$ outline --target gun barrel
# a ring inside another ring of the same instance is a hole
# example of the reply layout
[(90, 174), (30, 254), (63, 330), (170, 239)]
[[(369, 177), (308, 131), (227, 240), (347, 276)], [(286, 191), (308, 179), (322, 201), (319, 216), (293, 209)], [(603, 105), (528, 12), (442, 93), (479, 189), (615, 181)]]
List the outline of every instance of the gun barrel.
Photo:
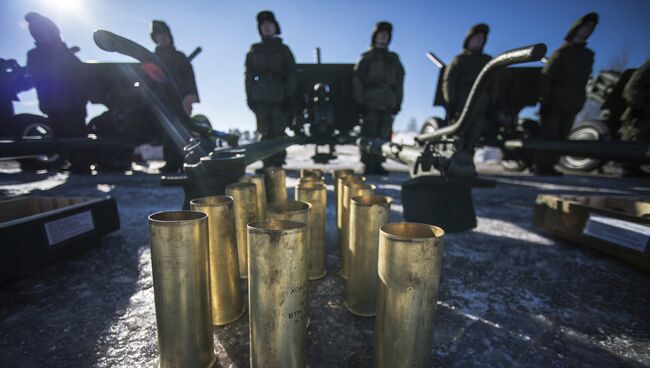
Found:
[(650, 164), (650, 142), (632, 142), (610, 141), (565, 140), (553, 140), (531, 139), (529, 140), (511, 140), (505, 142), (505, 148), (511, 150), (520, 150), (544, 153), (582, 157), (631, 163)]
[(200, 47), (196, 47), (193, 52), (188, 55), (187, 58), (189, 62), (194, 61), (192, 60), (202, 52), (202, 48)]
[(443, 61), (432, 52), (427, 52), (426, 55), (426, 57), (440, 69), (444, 68), (446, 65)]

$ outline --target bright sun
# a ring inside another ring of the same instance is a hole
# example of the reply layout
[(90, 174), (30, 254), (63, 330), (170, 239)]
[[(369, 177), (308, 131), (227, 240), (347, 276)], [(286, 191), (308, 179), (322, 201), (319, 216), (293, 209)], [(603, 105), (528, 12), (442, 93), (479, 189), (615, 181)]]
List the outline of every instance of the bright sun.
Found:
[(81, 10), (84, 0), (43, 0), (51, 9), (56, 10), (63, 12), (73, 12)]

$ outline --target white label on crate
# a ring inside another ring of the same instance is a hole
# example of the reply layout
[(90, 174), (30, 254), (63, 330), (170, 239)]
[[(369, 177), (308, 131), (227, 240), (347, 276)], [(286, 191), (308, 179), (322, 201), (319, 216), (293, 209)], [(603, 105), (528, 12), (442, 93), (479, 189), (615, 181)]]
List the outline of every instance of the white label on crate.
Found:
[(650, 226), (648, 226), (627, 221), (603, 216), (590, 214), (582, 234), (587, 235), (619, 245), (628, 248), (636, 250), (640, 252), (644, 252), (650, 238)]
[(49, 244), (49, 245), (53, 245), (74, 237), (94, 229), (94, 224), (91, 211), (86, 211), (77, 214), (52, 221), (45, 224), (45, 228)]

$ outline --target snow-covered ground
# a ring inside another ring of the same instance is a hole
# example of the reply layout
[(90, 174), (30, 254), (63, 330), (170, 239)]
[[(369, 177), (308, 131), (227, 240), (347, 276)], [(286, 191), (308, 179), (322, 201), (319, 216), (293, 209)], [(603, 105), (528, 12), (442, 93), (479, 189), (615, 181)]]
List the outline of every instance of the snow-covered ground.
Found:
[[(543, 178), (527, 175), (507, 176), (502, 174), (490, 176), (499, 182), (498, 188), (473, 190), (479, 227), (469, 232), (445, 235), (443, 265), (432, 352), (435, 367), (641, 367), (650, 365), (650, 319), (647, 306), (650, 293), (649, 274), (595, 252), (547, 235), (530, 225), (537, 193), (616, 194), (650, 196), (650, 182), (644, 179), (566, 176), (559, 178)], [(154, 163), (149, 167), (137, 167), (126, 175), (115, 173), (81, 176), (60, 172), (22, 173), (12, 164), (0, 164), (0, 194), (10, 196), (25, 194), (53, 196), (114, 196), (118, 203), (122, 227), (96, 247), (25, 276), (0, 285), (0, 367), (152, 367), (158, 354), (150, 253), (148, 245), (147, 215), (157, 211), (181, 208), (183, 195), (181, 188), (160, 186), (158, 175), (152, 175), (159, 163)], [(374, 319), (356, 317), (344, 309), (345, 284), (338, 274), (339, 261), (331, 180), (328, 176), (327, 251), (327, 277), (310, 283), (311, 324), (308, 339), (309, 367), (370, 367), (372, 358)], [(220, 367), (248, 367), (248, 316), (227, 326), (213, 329)], [(326, 165), (312, 165), (313, 145), (288, 149), (288, 188), (291, 196), (299, 168), (316, 166), (327, 170), (348, 167), (361, 171), (357, 149), (351, 145), (337, 148), (339, 158)], [(408, 179), (405, 166), (394, 163), (385, 164), (393, 173), (388, 177), (369, 176), (369, 181), (377, 186), (377, 192), (394, 198), (391, 221), (401, 221), (403, 210), (400, 197), (401, 183)], [(408, 136), (395, 136), (397, 141)]]

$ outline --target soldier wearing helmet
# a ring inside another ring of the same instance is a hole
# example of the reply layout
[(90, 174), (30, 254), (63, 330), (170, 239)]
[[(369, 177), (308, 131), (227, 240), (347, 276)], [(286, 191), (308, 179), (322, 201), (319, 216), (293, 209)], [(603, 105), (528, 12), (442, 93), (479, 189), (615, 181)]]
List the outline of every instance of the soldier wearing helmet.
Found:
[[(51, 19), (35, 12), (30, 12), (24, 17), (28, 23), (29, 31), (35, 41), (35, 47), (27, 52), (27, 71), (31, 78), (36, 89), (40, 110), (47, 115), (57, 136), (63, 138), (80, 138), (86, 136), (86, 106), (88, 99), (84, 82), (84, 73), (85, 69), (82, 62), (74, 54), (79, 48), (70, 48), (62, 41), (58, 27)], [(89, 173), (89, 163), (82, 152), (72, 152), (67, 156), (71, 164), (70, 170), (79, 173)]]
[[(595, 29), (599, 19), (597, 13), (589, 13), (576, 21), (569, 30), (565, 37), (565, 43), (558, 48), (550, 57), (541, 72), (540, 85), (540, 104), (541, 136), (548, 140), (566, 139), (575, 119), (576, 115), (582, 108), (586, 99), (586, 84), (591, 73), (594, 60), (594, 52), (586, 46), (587, 40)], [(559, 156), (544, 154), (537, 158), (536, 173), (540, 175), (561, 175), (553, 167)]]
[[(384, 140), (390, 140), (392, 133), (392, 127), (395, 115), (400, 111), (403, 97), (403, 83), (405, 72), (397, 54), (387, 49), (392, 37), (392, 25), (387, 22), (380, 22), (375, 25), (371, 38), (371, 48), (364, 53), (354, 67), (353, 85), (354, 89), (354, 99), (362, 118), (361, 131), (361, 136), (368, 138), (380, 138)], [(365, 166), (365, 173), (384, 175), (389, 174), (381, 165), (384, 159), (381, 155), (367, 153), (362, 151), (361, 160)]]
[[(246, 56), (245, 67), (245, 86), (248, 106), (254, 112), (257, 122), (257, 130), (262, 140), (280, 137), (284, 135), (293, 115), (291, 110), (296, 89), (296, 66), (294, 57), (291, 51), (278, 36), (281, 32), (280, 27), (272, 11), (262, 11), (257, 14), (258, 31), (261, 37), (261, 41), (252, 45)], [(264, 167), (281, 166), (285, 163), (286, 150), (263, 160)]]
[(491, 60), (491, 56), (483, 52), (489, 31), (489, 26), (486, 24), (477, 24), (470, 29), (463, 42), (463, 51), (453, 59), (446, 69), (443, 76), (443, 95), (446, 106), (447, 119), (450, 123), (458, 118), (463, 109), (472, 87), (481, 70)]
[[(185, 112), (189, 115), (191, 115), (194, 103), (200, 102), (193, 68), (186, 55), (175, 48), (174, 41), (170, 28), (164, 21), (158, 20), (153, 20), (151, 26), (151, 38), (156, 45), (155, 53), (162, 62), (171, 75), (180, 95)], [(176, 172), (182, 169), (184, 158), (178, 151), (166, 135), (163, 135), (163, 154), (166, 164), (162, 169), (163, 172)]]

